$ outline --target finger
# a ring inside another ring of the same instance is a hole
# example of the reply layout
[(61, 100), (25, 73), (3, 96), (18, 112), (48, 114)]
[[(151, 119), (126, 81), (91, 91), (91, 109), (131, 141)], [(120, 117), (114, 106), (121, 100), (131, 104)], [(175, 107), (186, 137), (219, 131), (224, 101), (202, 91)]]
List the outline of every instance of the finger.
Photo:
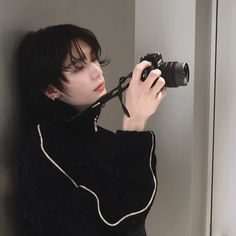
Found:
[(160, 92), (156, 94), (156, 96), (157, 100), (162, 101), (162, 99), (164, 99), (167, 95), (167, 90), (164, 86), (160, 91)]
[(136, 65), (133, 71), (132, 80), (130, 81), (139, 81), (137, 82), (141, 81), (141, 76), (144, 69), (150, 66), (151, 66), (151, 62), (145, 60)]
[(152, 88), (157, 82), (159, 80), (157, 80), (161, 75), (161, 71), (158, 69), (154, 69), (156, 70), (152, 70), (149, 74), (147, 78), (144, 82), (145, 87), (148, 89)]
[(164, 78), (160, 77), (159, 77), (152, 88), (151, 87), (151, 91), (154, 96), (158, 93), (164, 88), (165, 82)]

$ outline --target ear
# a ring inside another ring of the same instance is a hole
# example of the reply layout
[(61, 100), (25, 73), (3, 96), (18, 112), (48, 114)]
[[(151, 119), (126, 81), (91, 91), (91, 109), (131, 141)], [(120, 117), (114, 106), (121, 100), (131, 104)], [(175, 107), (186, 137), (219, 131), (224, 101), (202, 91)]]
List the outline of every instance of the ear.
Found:
[(51, 84), (49, 85), (48, 86), (44, 91), (43, 90), (44, 95), (51, 99), (58, 99), (61, 95), (61, 91), (53, 85)]

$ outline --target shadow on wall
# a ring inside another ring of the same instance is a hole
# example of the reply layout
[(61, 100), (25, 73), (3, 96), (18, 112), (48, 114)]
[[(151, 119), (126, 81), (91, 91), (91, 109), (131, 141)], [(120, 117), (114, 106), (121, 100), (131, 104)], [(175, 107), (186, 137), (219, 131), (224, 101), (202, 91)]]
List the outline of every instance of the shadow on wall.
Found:
[(1, 82), (0, 95), (0, 107), (1, 111), (0, 128), (0, 154), (1, 152), (0, 161), (0, 236), (10, 236), (14, 235), (15, 222), (14, 211), (14, 197), (16, 182), (15, 174), (16, 172), (16, 162), (20, 147), (19, 140), (21, 140), (24, 136), (21, 123), (20, 113), (20, 103), (19, 90), (17, 84), (16, 68), (15, 64), (17, 46), (20, 40), (25, 33), (26, 32), (9, 32), (2, 32), (0, 44), (0, 78)]

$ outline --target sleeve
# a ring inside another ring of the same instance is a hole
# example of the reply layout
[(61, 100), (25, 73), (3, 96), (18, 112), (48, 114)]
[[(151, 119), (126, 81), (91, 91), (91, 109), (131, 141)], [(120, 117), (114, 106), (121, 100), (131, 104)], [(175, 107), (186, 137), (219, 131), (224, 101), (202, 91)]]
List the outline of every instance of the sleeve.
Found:
[[(146, 181), (146, 184), (153, 184), (153, 176), (149, 174), (153, 171), (153, 173), (156, 177), (156, 167), (155, 144), (155, 134), (151, 131), (144, 131), (140, 132), (136, 131), (125, 131), (119, 130), (116, 132), (115, 145), (116, 150), (115, 155), (115, 166), (117, 171), (121, 171), (122, 175), (126, 175), (139, 181)], [(147, 178), (148, 175), (152, 178)]]
[[(114, 226), (121, 223), (128, 218), (134, 217), (147, 211), (151, 206), (153, 202), (157, 188), (156, 169), (155, 142), (155, 137), (153, 132), (149, 131), (138, 132), (134, 131), (123, 131), (119, 130), (114, 134), (105, 136), (106, 144), (102, 150), (102, 148), (98, 149), (92, 148), (93, 150), (92, 154), (87, 156), (93, 156), (93, 161), (90, 167), (90, 171), (79, 178), (83, 189), (87, 191), (88, 197), (93, 198), (97, 205), (97, 209), (100, 219), (106, 224)], [(103, 139), (100, 143), (104, 143)]]

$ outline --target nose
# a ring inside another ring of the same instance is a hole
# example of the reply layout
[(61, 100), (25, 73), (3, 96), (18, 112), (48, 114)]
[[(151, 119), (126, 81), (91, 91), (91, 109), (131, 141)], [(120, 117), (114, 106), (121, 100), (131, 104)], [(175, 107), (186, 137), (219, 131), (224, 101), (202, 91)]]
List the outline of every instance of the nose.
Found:
[(95, 80), (99, 78), (100, 78), (103, 73), (101, 68), (99, 64), (100, 63), (92, 62), (91, 62), (89, 70), (90, 68), (90, 74), (92, 79)]

